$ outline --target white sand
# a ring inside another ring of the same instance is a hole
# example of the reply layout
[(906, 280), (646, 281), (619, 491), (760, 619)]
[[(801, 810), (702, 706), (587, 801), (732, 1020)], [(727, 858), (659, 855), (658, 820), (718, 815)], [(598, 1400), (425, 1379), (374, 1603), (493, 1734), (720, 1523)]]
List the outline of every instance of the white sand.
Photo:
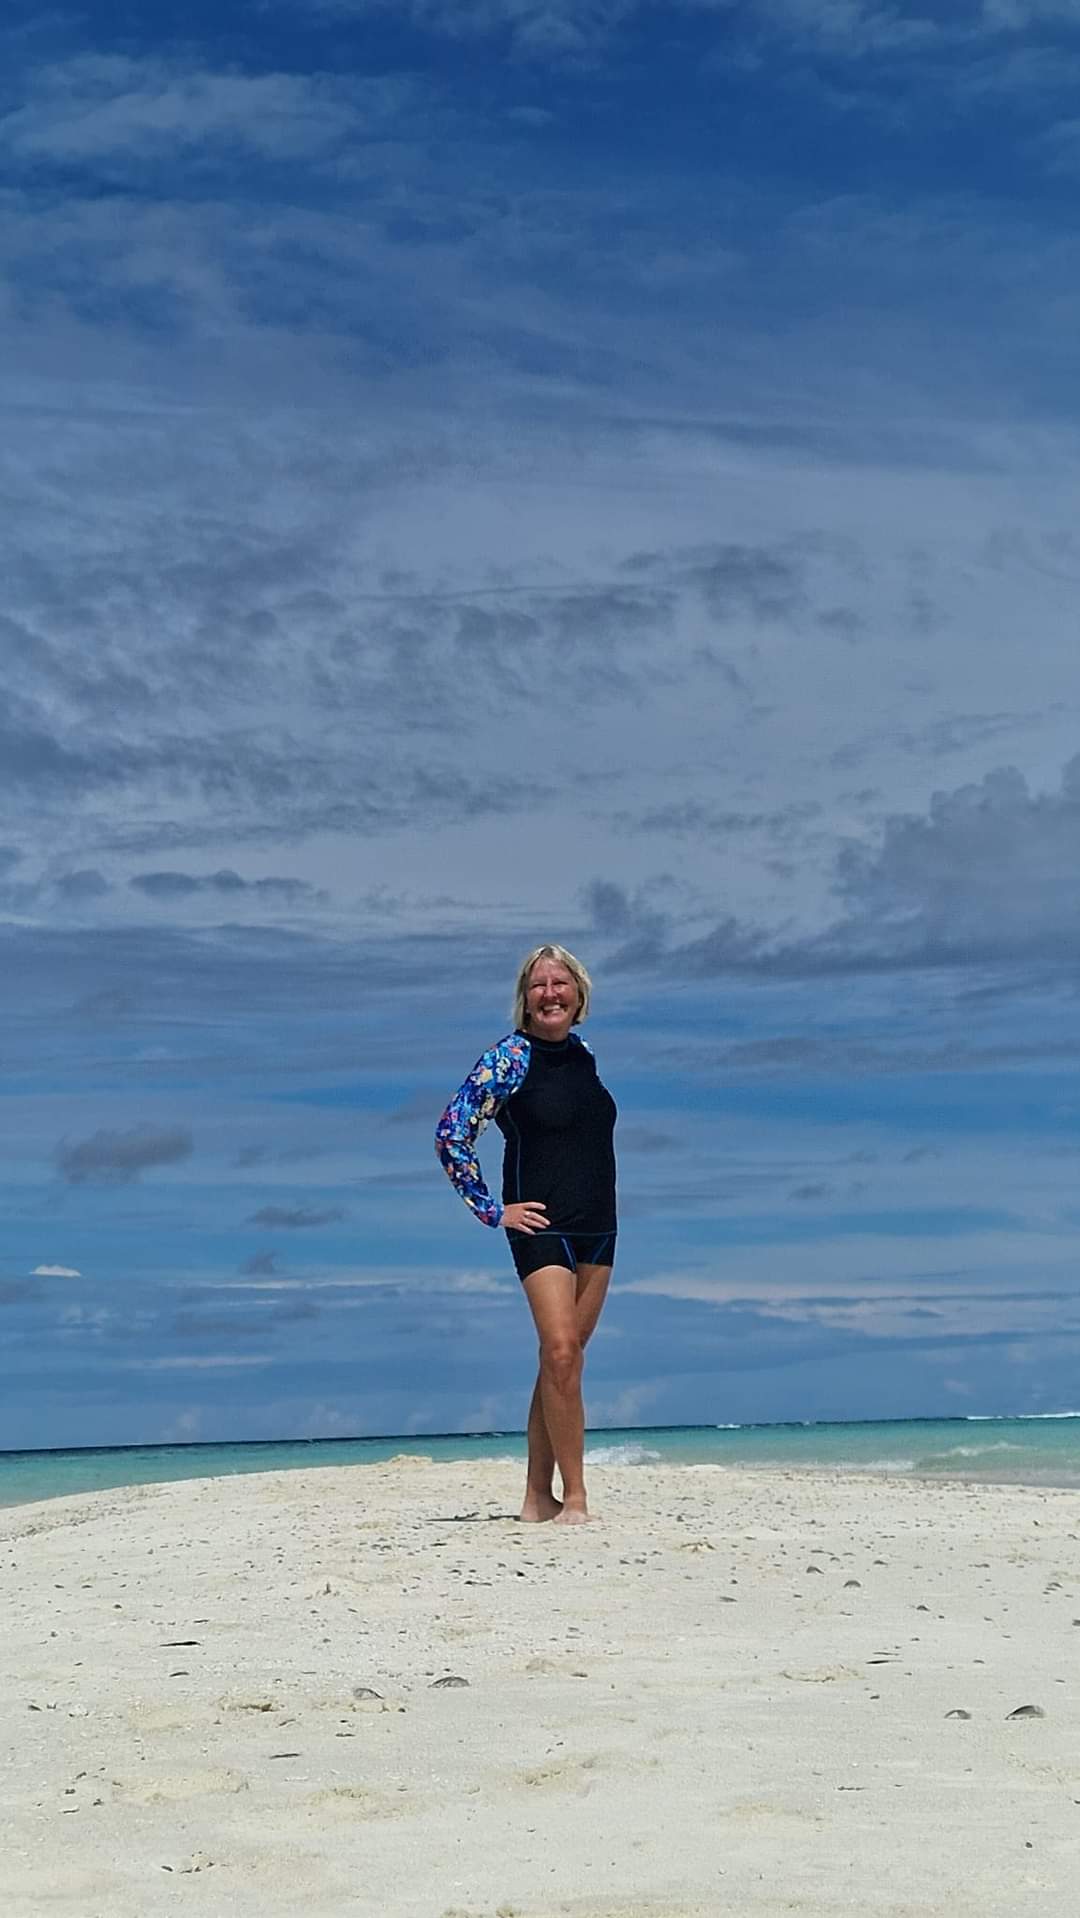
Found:
[[(155, 1918), (155, 1914), (411, 1918), (699, 1918), (703, 1914), (1069, 1915), (1080, 1902), (1080, 1729), (1076, 1714), (1080, 1615), (1078, 1500), (1073, 1493), (698, 1468), (593, 1469), (590, 1493), (605, 1523), (572, 1531), (516, 1524), (517, 1466), (401, 1463), (138, 1488), (0, 1511), (3, 1743), (0, 1904), (4, 1917)], [(1046, 1717), (1008, 1718), (1029, 1703)]]

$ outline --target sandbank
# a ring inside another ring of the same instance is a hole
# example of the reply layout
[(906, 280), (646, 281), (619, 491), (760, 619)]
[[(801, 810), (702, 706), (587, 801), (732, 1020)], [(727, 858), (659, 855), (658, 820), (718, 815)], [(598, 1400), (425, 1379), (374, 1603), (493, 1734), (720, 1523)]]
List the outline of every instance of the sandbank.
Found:
[(602, 1523), (566, 1530), (516, 1523), (521, 1467), (499, 1462), (452, 1465), (404, 1462), (232, 1477), (85, 1495), (0, 1511), (3, 1910), (6, 1917), (151, 1918), (180, 1911), (203, 1918), (712, 1918), (716, 1915), (894, 1918), (1042, 1918), (1073, 1910), (1080, 1845), (1080, 1734), (1077, 1723), (1080, 1579), (1075, 1492), (713, 1467), (594, 1467), (589, 1492)]

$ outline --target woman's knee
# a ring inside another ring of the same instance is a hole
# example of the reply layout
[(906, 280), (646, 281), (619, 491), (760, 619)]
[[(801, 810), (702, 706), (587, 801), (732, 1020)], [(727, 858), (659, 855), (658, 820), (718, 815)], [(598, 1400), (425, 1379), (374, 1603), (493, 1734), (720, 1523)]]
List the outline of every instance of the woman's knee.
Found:
[(552, 1378), (561, 1383), (570, 1381), (581, 1372), (583, 1355), (581, 1339), (574, 1333), (559, 1333), (542, 1342), (541, 1349), (541, 1368)]

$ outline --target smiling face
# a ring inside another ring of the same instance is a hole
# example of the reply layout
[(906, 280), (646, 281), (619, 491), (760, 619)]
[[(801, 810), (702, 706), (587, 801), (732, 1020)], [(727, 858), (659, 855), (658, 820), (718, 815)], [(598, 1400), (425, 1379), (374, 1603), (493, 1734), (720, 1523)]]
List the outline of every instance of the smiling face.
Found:
[(540, 1038), (556, 1042), (566, 1039), (580, 1007), (580, 995), (576, 982), (565, 966), (551, 959), (540, 959), (531, 967), (525, 994), (528, 1031)]

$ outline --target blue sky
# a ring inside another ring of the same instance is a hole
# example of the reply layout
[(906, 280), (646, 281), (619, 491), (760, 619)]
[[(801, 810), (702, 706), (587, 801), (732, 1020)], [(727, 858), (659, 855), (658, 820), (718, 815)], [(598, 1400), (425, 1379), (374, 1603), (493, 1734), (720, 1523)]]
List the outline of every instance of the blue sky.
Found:
[(518, 958), (541, 938), (569, 943), (597, 979), (589, 1035), (620, 1106), (622, 1229), (617, 1283), (588, 1367), (595, 1424), (1058, 1410), (1076, 1404), (1080, 867), (1080, 389), (1079, 4), (1065, 0), (919, 6), (839, 0), (258, 0), (258, 4), (13, 9), (0, 30), (0, 542), (0, 930), (4, 956), (0, 1446), (520, 1427), (534, 1350), (500, 1237), (476, 1225), (437, 1170), (430, 1139), (442, 1102), (505, 1023)]

